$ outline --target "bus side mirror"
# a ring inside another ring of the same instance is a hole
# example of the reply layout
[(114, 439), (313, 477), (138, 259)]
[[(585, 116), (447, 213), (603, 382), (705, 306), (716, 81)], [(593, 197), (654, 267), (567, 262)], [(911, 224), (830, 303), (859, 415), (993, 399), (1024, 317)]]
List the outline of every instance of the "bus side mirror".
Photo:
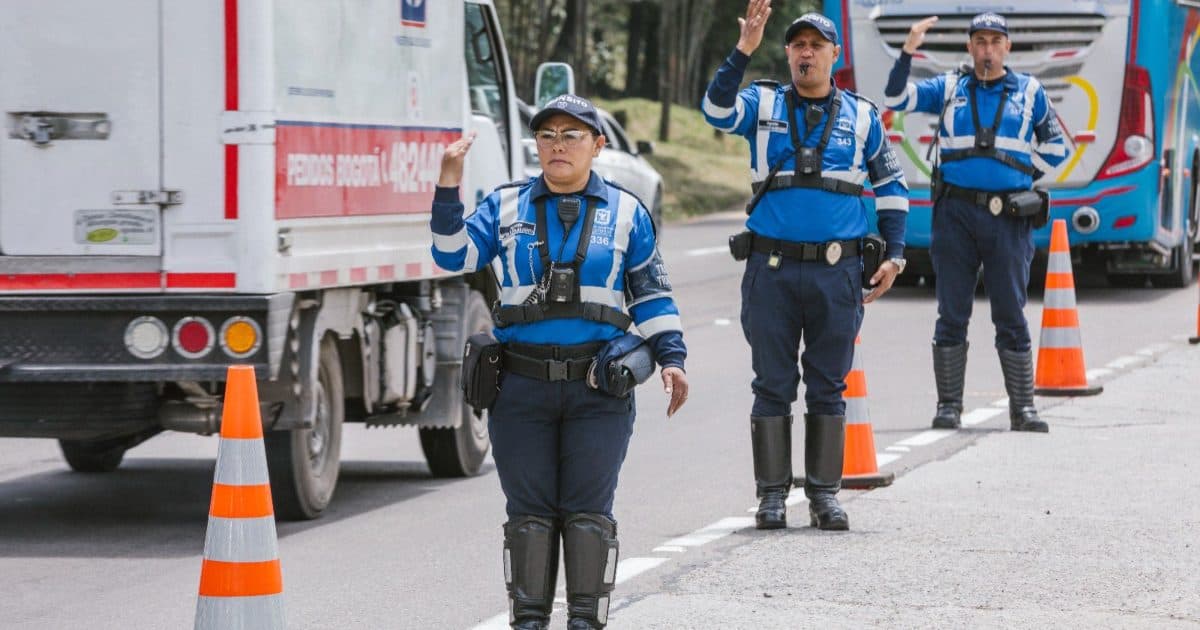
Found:
[(548, 102), (558, 96), (575, 93), (575, 83), (573, 71), (570, 65), (560, 62), (544, 62), (537, 67), (534, 94), (534, 108), (541, 109)]
[(654, 146), (653, 142), (644, 140), (638, 140), (636, 143), (637, 151), (639, 155), (651, 155), (654, 151)]

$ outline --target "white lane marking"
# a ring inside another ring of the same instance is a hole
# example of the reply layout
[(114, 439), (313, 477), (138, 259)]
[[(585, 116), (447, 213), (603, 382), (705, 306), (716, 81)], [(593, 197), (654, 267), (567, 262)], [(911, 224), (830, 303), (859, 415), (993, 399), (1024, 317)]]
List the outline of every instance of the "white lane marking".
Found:
[(666, 541), (664, 545), (671, 546), (694, 547), (706, 544), (730, 534), (737, 530), (749, 527), (754, 525), (754, 519), (743, 517), (727, 517), (689, 534)]
[(907, 453), (911, 451), (910, 447), (898, 445), (892, 445), (885, 448), (889, 451), (894, 451), (902, 453)]
[(726, 318), (718, 318), (713, 321), (714, 325), (721, 326), (728, 326), (731, 324), (731, 320)]
[(1086, 371), (1085, 375), (1088, 380), (1093, 380), (1105, 378), (1109, 376), (1113, 373), (1112, 370), (1105, 368), (1094, 368)]
[(634, 557), (620, 561), (617, 567), (615, 580), (616, 584), (620, 584), (635, 577), (640, 574), (653, 569), (668, 561), (668, 558), (660, 557)]
[(1135, 354), (1150, 357), (1160, 354), (1170, 349), (1171, 345), (1163, 343), (1159, 343), (1150, 345), (1135, 352)]
[(902, 458), (902, 455), (891, 453), (876, 453), (876, 463), (879, 468)]
[(807, 498), (805, 497), (802, 490), (789, 496), (789, 498), (785, 501), (785, 505), (792, 507), (807, 502)]
[(1007, 408), (1009, 403), (1008, 396), (991, 402), (989, 406), (996, 407)]
[(918, 446), (925, 446), (936, 442), (952, 435), (954, 430), (937, 430), (931, 429), (905, 439), (897, 443), (898, 445), (911, 447)]
[(504, 612), (487, 619), (473, 627), (471, 630), (507, 630), (509, 627), (509, 612)]
[(679, 546), (663, 545), (654, 548), (651, 552), (662, 553), (681, 553), (687, 550), (685, 547)]
[(693, 257), (711, 255), (729, 251), (728, 246), (713, 246), (715, 247), (700, 248), (689, 250), (685, 252), (685, 256)]
[(995, 417), (1004, 413), (1004, 409), (1000, 408), (979, 408), (962, 415), (961, 419), (963, 426), (973, 426), (987, 421)]
[(1142, 363), (1145, 358), (1138, 356), (1124, 356), (1113, 360), (1106, 364), (1105, 367), (1116, 370), (1122, 370), (1135, 365)]

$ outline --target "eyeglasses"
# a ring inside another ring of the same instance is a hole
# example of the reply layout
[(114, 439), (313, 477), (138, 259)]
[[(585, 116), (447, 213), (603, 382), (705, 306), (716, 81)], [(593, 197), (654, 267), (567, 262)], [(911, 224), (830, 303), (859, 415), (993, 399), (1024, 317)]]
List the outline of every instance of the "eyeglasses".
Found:
[(539, 147), (546, 148), (553, 147), (560, 138), (565, 148), (573, 148), (579, 145), (583, 139), (592, 135), (589, 131), (574, 129), (568, 129), (560, 131), (545, 129), (541, 129), (535, 132), (536, 143)]

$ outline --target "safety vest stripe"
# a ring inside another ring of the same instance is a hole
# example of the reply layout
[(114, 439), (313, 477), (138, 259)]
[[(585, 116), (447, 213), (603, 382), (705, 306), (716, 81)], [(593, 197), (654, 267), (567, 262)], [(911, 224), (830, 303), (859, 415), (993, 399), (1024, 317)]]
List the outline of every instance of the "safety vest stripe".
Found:
[[(1004, 136), (996, 136), (995, 143), (996, 148), (1008, 151), (1019, 153), (1023, 155), (1031, 155), (1031, 148), (1028, 142)], [(975, 135), (968, 136), (958, 136), (942, 139), (943, 150), (959, 150), (975, 148)]]
[(886, 107), (890, 109), (902, 109), (907, 112), (915, 111), (918, 99), (917, 88), (916, 83), (908, 82), (904, 92), (898, 95), (889, 97), (885, 96), (884, 102)]
[(638, 332), (645, 338), (649, 338), (658, 333), (672, 331), (682, 331), (682, 326), (680, 317), (675, 314), (667, 314), (658, 316), (637, 324)]
[(1082, 348), (1080, 331), (1078, 327), (1063, 328), (1043, 327), (1041, 332), (1040, 343), (1040, 348)]
[[(770, 135), (770, 129), (760, 124), (757, 130), (755, 163), (753, 169), (753, 181), (764, 181), (772, 166), (768, 162), (767, 152)], [(775, 88), (759, 85), (760, 97), (758, 115), (758, 121), (764, 121), (773, 119), (775, 106)]]
[(468, 239), (465, 224), (459, 231), (451, 235), (444, 235), (433, 232), (433, 242), (434, 248), (441, 252), (449, 254), (455, 253), (465, 247)]
[(274, 517), (249, 518), (232, 519), (217, 517), (209, 517), (203, 558), (226, 562), (265, 562), (279, 558)]
[(623, 309), (625, 302), (624, 292), (620, 291), (615, 291), (611, 288), (590, 286), (585, 285), (580, 287), (580, 298), (582, 302), (591, 302), (613, 307), (619, 309)]
[(242, 486), (268, 484), (269, 478), (266, 463), (265, 450), (261, 439), (241, 439), (221, 438), (214, 479), (215, 483), (231, 486)]
[[(864, 154), (867, 147), (871, 127), (870, 106), (865, 102), (858, 100), (856, 104), (855, 132), (856, 140), (849, 174), (861, 174), (865, 180), (866, 174), (862, 168), (864, 161)], [(839, 97), (844, 107), (847, 103), (847, 97), (839, 91)], [(833, 121), (829, 124), (836, 124), (837, 121)]]
[[(1029, 77), (1025, 88), (1024, 97), (1024, 104), (1022, 110), (1022, 123), (1017, 138), (1028, 142), (1032, 125), (1032, 118), (1036, 95), (1041, 86), (1039, 81), (1031, 76)], [(1030, 149), (1032, 153), (1032, 147)]]
[(740, 97), (737, 98), (733, 107), (721, 107), (714, 104), (710, 99), (707, 93), (702, 101), (702, 111), (712, 119), (717, 120), (724, 121), (732, 116), (736, 115), (732, 122), (725, 124), (714, 124), (715, 127), (722, 131), (733, 131), (741, 122), (744, 117), (744, 105)]
[[(616, 287), (625, 261), (625, 256), (629, 249), (631, 235), (636, 214), (638, 203), (634, 196), (618, 189), (619, 196), (616, 206), (616, 213), (612, 249), (612, 263), (605, 284), (610, 290)], [(616, 189), (610, 188), (610, 192)]]
[(282, 585), (280, 563), (278, 559), (265, 562), (245, 563), (231, 563), (204, 559), (202, 563), (202, 569), (199, 593), (202, 597), (247, 597), (269, 595), (276, 595), (282, 593)]
[[(519, 207), (520, 190), (515, 188), (507, 188), (500, 191), (500, 199), (498, 211), (498, 226), (501, 231), (513, 225), (518, 217)], [(517, 252), (517, 238), (512, 238), (506, 246), (507, 279), (502, 280), (502, 286), (516, 286), (520, 284), (520, 276), (516, 268)]]
[[(943, 104), (948, 110), (952, 107), (953, 99), (958, 87), (959, 77), (954, 71), (946, 72), (943, 97)], [(953, 138), (955, 135), (955, 128), (953, 111), (947, 111), (943, 117), (943, 121), (946, 137)]]
[(194, 630), (227, 630), (231, 628), (263, 630), (282, 630), (285, 626), (282, 595), (271, 595), (267, 596), (230, 598), (226, 597), (199, 597)]
[(1046, 275), (1045, 290), (1060, 289), (1074, 289), (1073, 275), (1070, 273), (1057, 273), (1051, 272)]
[(1078, 309), (1073, 308), (1061, 309), (1047, 308), (1043, 308), (1042, 327), (1053, 327), (1058, 328), (1079, 327)]
[(1043, 308), (1050, 308), (1064, 309), (1068, 308), (1076, 308), (1076, 303), (1075, 294), (1073, 289), (1056, 289), (1046, 288), (1043, 299)]
[[(867, 173), (860, 171), (851, 172), (849, 171), (831, 171), (823, 170), (821, 174), (824, 177), (846, 182), (857, 185), (863, 185), (867, 178)], [(790, 176), (795, 176), (795, 172), (791, 170), (781, 170), (776, 174), (776, 178)]]
[(273, 515), (273, 507), (269, 485), (226, 485), (214, 482), (210, 507), (210, 516), (229, 518), (259, 518)]
[(518, 305), (523, 304), (528, 297), (535, 290), (535, 285), (525, 285), (514, 287), (503, 287), (501, 290), (501, 304), (506, 305)]
[(1070, 255), (1066, 253), (1055, 252), (1048, 255), (1048, 260), (1047, 271), (1051, 273), (1071, 273), (1073, 269)]

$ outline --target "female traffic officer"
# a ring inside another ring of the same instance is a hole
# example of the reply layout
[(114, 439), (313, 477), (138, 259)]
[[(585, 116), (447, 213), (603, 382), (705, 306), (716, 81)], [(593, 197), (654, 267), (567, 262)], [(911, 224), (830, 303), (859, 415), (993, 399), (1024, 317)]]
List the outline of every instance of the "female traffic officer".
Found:
[[(531, 120), (543, 175), (496, 189), (465, 221), (458, 189), (473, 133), (450, 145), (444, 156), (432, 211), (433, 253), (436, 263), (447, 270), (471, 272), (485, 268), (499, 255), (502, 271), (500, 303), (494, 312), (496, 339), (503, 345), (501, 386), (490, 412), (489, 425), (498, 475), (507, 501), (508, 522), (504, 525), (504, 562), (512, 628), (547, 628), (556, 588), (559, 540), (561, 534), (571, 630), (605, 627), (609, 600), (614, 584), (618, 545), (612, 511), (615, 487), (632, 431), (635, 407), (632, 394), (605, 393), (604, 379), (589, 375), (597, 356), (618, 356), (645, 338), (670, 398), (668, 417), (686, 401), (688, 385), (683, 368), (686, 355), (678, 312), (656, 243), (651, 217), (635, 196), (604, 180), (590, 168), (605, 142), (596, 110), (586, 99), (567, 94), (554, 99)], [(632, 322), (641, 337), (626, 333)]]

